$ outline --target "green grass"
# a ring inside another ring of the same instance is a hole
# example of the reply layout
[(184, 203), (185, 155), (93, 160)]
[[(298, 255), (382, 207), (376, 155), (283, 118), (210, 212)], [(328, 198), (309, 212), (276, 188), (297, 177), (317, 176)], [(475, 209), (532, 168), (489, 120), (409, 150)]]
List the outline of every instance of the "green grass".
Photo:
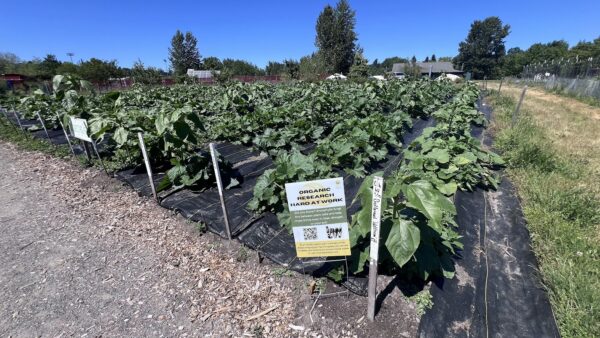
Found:
[[(21, 130), (18, 126), (14, 126), (4, 115), (0, 113), (0, 139), (15, 145), (21, 149), (31, 151), (37, 151), (51, 155), (56, 157), (65, 159), (72, 158), (72, 154), (68, 145), (56, 145), (52, 144), (46, 139), (34, 138), (31, 133)], [(115, 172), (122, 169), (125, 165), (123, 159), (119, 158), (103, 158), (103, 163), (109, 172)], [(92, 163), (88, 162), (85, 156), (77, 156), (76, 159), (81, 165), (87, 166), (92, 165), (99, 169), (103, 169), (101, 163), (98, 161), (96, 156), (92, 156)]]
[(547, 288), (562, 337), (591, 337), (600, 334), (600, 201), (594, 188), (600, 184), (592, 174), (585, 158), (577, 159), (570, 153), (561, 153), (547, 134), (548, 133), (529, 112), (525, 111), (514, 126), (509, 122), (516, 103), (511, 97), (493, 95), (490, 100), (495, 112), (493, 130), (495, 134), (495, 145), (509, 163), (508, 173), (517, 186), (532, 239), (533, 248), (539, 262), (544, 284)]
[(37, 151), (63, 158), (71, 155), (69, 147), (64, 145), (58, 146), (51, 145), (48, 140), (34, 138), (29, 132), (25, 132), (20, 129), (7, 120), (4, 115), (0, 113), (0, 139), (11, 143), (24, 150)]

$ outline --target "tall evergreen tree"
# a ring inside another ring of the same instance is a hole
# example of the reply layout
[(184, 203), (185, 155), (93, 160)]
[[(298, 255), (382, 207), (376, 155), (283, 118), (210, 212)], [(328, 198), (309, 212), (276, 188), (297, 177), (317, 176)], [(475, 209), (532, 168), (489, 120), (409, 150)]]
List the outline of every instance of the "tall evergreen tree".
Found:
[(416, 63), (417, 61), (416, 56), (412, 55), (414, 56), (411, 58), (411, 61), (412, 63)]
[(459, 54), (454, 60), (455, 66), (460, 68), (464, 65), (463, 71), (472, 72), (473, 78), (480, 79), (484, 77), (493, 78), (498, 76), (501, 70), (500, 68), (502, 59), (506, 53), (505, 49), (504, 40), (509, 33), (510, 26), (502, 24), (500, 18), (494, 16), (486, 18), (482, 21), (477, 20), (473, 22), (467, 37), (464, 41), (459, 44)]
[(358, 49), (354, 57), (353, 65), (351, 67), (349, 73), (349, 77), (354, 80), (365, 79), (369, 76), (369, 70), (368, 61), (363, 55), (362, 49)]
[(350, 7), (347, 0), (340, 0), (333, 9), (329, 4), (323, 10), (318, 17), (316, 27), (316, 39), (315, 44), (318, 49), (319, 58), (324, 62), (327, 71), (347, 74), (353, 62), (356, 49), (356, 44), (357, 37), (354, 30), (355, 26), (355, 13)]
[(437, 62), (437, 58), (436, 58), (435, 54), (432, 54), (431, 58), (431, 62)]
[(171, 41), (171, 46), (169, 49), (169, 59), (175, 75), (185, 75), (188, 69), (198, 69), (200, 66), (200, 55), (197, 46), (197, 40), (190, 31), (184, 35), (181, 31), (177, 30)]
[(424, 61), (424, 62), (428, 63), (426, 62), (430, 62), (429, 56), (427, 56)]

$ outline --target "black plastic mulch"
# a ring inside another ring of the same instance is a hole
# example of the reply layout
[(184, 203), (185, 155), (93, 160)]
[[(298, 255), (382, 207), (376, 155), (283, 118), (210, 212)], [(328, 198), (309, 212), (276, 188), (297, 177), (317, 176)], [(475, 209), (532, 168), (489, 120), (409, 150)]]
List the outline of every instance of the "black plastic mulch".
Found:
[[(324, 276), (337, 263), (329, 264), (320, 262), (312, 263), (310, 259), (301, 261), (297, 259), (293, 237), (288, 231), (281, 227), (275, 215), (268, 213), (257, 215), (248, 210), (247, 206), (252, 197), (256, 180), (268, 169), (273, 168), (274, 164), (270, 157), (255, 151), (251, 151), (244, 146), (225, 143), (216, 145), (217, 150), (225, 160), (232, 164), (240, 185), (224, 191), (224, 196), (229, 218), (232, 235), (247, 246), (259, 252), (261, 257), (265, 257), (292, 270)], [(226, 238), (225, 225), (217, 190), (214, 188), (199, 192), (184, 190), (172, 194), (160, 200), (161, 206), (177, 211), (190, 220), (205, 223), (210, 231)], [(151, 191), (145, 171), (139, 168), (117, 173), (117, 177), (126, 182), (142, 195), (151, 196)], [(383, 171), (385, 176), (391, 174), (398, 166), (402, 158), (400, 150), (391, 150), (386, 160), (375, 164), (369, 169), (369, 173)], [(352, 202), (363, 180), (348, 175), (340, 170), (339, 175), (344, 178), (345, 193), (347, 201)], [(414, 121), (413, 128), (403, 136), (403, 144), (406, 146), (422, 133), (423, 129), (433, 124), (433, 120), (419, 120)], [(351, 215), (360, 209), (360, 202), (354, 202), (348, 208), (348, 214)], [(364, 283), (355, 282), (351, 287), (358, 293), (364, 293)], [(158, 182), (161, 173), (156, 173), (153, 181)]]
[[(560, 337), (548, 297), (541, 283), (536, 259), (530, 247), (530, 238), (516, 192), (508, 178), (504, 177), (497, 191), (486, 191), (479, 189), (473, 192), (459, 192), (455, 195), (458, 229), (464, 245), (460, 259), (456, 259), (456, 277), (450, 280), (438, 280), (431, 288), (434, 306), (421, 319), (419, 330), (419, 337)], [(490, 146), (491, 140), (482, 128), (474, 128), (473, 135), (484, 139), (484, 144)], [(492, 110), (486, 105), (479, 106), (489, 119)]]

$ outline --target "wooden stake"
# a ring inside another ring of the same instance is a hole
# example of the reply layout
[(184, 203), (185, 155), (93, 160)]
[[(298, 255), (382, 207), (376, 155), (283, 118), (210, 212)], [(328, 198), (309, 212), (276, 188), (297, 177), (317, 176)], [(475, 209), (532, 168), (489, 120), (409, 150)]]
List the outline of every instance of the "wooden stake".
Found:
[(378, 176), (373, 176), (373, 183), (372, 206), (371, 238), (370, 245), (370, 260), (369, 267), (368, 290), (368, 300), (367, 317), (372, 321), (374, 321), (375, 314), (377, 280), (378, 274), (377, 270), (378, 264), (378, 257), (381, 216), (381, 210), (383, 187), (383, 178)]
[(223, 213), (224, 221), (226, 229), (226, 233), (229, 240), (233, 239), (232, 238), (228, 216), (227, 210), (223, 193), (223, 189), (216, 151), (214, 143), (210, 143), (209, 146), (210, 151), (215, 174), (215, 177), (218, 189), (221, 204)]
[(146, 149), (144, 141), (142, 132), (138, 132), (138, 135), (139, 143), (143, 157), (148, 177), (154, 198), (157, 202), (158, 203), (159, 201), (157, 195), (156, 190), (153, 179), (153, 175)]
[(501, 90), (504, 78), (501, 78), (500, 85), (499, 83), (498, 95), (500, 95)]

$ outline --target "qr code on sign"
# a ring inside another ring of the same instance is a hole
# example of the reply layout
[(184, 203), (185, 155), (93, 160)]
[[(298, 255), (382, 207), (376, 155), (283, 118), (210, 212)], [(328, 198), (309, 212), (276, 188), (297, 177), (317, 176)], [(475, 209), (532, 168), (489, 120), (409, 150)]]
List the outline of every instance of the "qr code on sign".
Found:
[(303, 228), (303, 234), (304, 240), (315, 240), (318, 238), (317, 233), (317, 228), (313, 227), (309, 228)]

